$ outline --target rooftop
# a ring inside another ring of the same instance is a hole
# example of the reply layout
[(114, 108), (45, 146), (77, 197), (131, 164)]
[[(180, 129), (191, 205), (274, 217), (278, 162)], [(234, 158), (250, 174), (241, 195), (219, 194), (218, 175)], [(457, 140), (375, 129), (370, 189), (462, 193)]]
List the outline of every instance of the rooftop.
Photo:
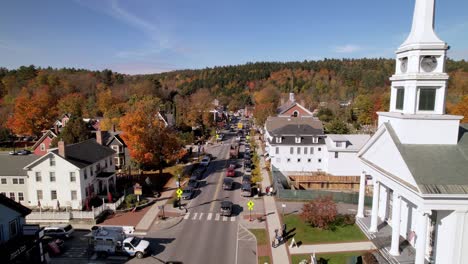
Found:
[(27, 176), (27, 171), (23, 170), (24, 167), (39, 158), (39, 156), (33, 154), (27, 155), (9, 155), (8, 152), (0, 152), (0, 176)]

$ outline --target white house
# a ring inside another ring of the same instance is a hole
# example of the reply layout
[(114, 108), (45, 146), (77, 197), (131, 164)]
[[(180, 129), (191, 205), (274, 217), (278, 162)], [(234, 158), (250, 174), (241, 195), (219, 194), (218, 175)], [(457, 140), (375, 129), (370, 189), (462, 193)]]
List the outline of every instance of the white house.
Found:
[[(393, 263), (447, 263), (456, 264), (467, 263), (468, 257), (468, 140), (467, 125), (459, 125), (460, 120), (464, 117), (445, 114), (445, 100), (447, 83), (449, 76), (444, 72), (447, 44), (439, 39), (433, 30), (434, 14), (434, 0), (416, 0), (412, 28), (408, 38), (396, 51), (396, 73), (392, 76), (390, 112), (379, 112), (379, 129), (358, 153), (362, 165), (357, 222), (370, 238), (374, 238), (384, 256)], [(370, 216), (364, 214), (365, 184), (373, 184), (373, 194), (372, 212)], [(378, 244), (389, 237), (387, 244)]]
[(53, 208), (64, 207), (81, 210), (85, 203), (93, 194), (106, 193), (115, 188), (115, 168), (113, 164), (113, 156), (115, 152), (111, 149), (97, 143), (95, 139), (90, 139), (82, 142), (65, 146), (62, 140), (60, 141), (57, 149), (53, 149), (45, 155), (24, 167), (28, 175), (28, 190), (30, 205)]
[(357, 153), (370, 137), (369, 135), (344, 135), (324, 134), (322, 122), (314, 117), (269, 117), (265, 124), (265, 141), (273, 169), (289, 174), (296, 174), (318, 172), (325, 172), (334, 176), (358, 176), (361, 170)]
[(13, 200), (18, 202), (25, 206), (29, 206), (28, 183), (28, 177), (27, 173), (23, 168), (28, 164), (40, 157), (32, 154), (28, 155), (10, 155), (6, 152), (2, 152), (4, 153), (0, 153), (0, 193)]

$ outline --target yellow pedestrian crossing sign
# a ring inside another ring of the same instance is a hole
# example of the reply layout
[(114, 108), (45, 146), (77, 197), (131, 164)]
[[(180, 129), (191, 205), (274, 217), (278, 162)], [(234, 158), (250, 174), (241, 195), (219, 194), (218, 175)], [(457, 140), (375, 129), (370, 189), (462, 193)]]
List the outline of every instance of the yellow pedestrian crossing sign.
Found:
[(248, 208), (250, 211), (253, 210), (254, 204), (255, 203), (251, 200), (249, 200), (249, 202), (247, 204)]
[(181, 198), (183, 192), (180, 188), (178, 189), (177, 189), (176, 193), (178, 198)]

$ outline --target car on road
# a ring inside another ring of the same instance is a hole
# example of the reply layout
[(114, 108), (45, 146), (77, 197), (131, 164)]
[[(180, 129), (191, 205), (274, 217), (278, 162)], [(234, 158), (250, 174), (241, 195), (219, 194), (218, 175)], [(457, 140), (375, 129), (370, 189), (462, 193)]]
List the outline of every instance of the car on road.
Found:
[(10, 150), (9, 155), (18, 155), (18, 151), (11, 151)]
[(200, 161), (200, 165), (204, 166), (208, 166), (210, 162), (210, 157), (208, 156), (204, 156), (201, 162)]
[(220, 212), (221, 215), (224, 216), (230, 216), (232, 215), (232, 211), (233, 203), (231, 201), (223, 200), (225, 201), (221, 201)]
[(233, 189), (234, 181), (233, 179), (229, 178), (224, 178), (223, 181), (223, 189), (226, 190), (231, 190)]
[(72, 235), (74, 231), (73, 227), (69, 224), (57, 224), (59, 225), (46, 226), (44, 229), (44, 235), (47, 236), (57, 238), (70, 238)]
[(198, 180), (190, 179), (189, 180), (187, 186), (193, 188), (197, 188), (199, 186), (199, 182)]
[(190, 187), (187, 187), (183, 190), (182, 195), (182, 199), (187, 200), (189, 200), (193, 198), (194, 194), (194, 188)]

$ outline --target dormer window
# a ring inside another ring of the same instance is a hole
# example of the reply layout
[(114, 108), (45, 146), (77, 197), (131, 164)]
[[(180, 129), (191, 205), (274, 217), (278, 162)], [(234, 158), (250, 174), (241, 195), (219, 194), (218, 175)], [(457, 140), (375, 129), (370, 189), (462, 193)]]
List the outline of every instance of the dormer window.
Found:
[(276, 143), (281, 143), (282, 142), (282, 138), (280, 137), (276, 137)]
[(301, 143), (301, 137), (295, 137), (295, 143)]
[(312, 137), (312, 143), (318, 143), (318, 137)]

